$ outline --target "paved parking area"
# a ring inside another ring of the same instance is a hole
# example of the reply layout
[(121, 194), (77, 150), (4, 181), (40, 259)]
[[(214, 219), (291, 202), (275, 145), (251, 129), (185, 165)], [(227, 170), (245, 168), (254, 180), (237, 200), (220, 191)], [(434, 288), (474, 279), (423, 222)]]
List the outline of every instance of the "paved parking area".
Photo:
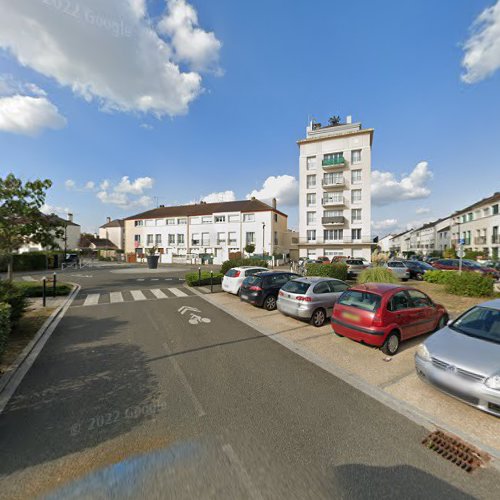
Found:
[(414, 367), (414, 355), (416, 348), (427, 336), (419, 337), (402, 344), (399, 354), (391, 358), (384, 355), (381, 351), (332, 334), (330, 324), (316, 328), (306, 323), (284, 316), (277, 311), (269, 312), (242, 302), (236, 297), (226, 293), (210, 294), (210, 301), (224, 310), (246, 320), (256, 327), (286, 339), (348, 373), (368, 383), (416, 409), (437, 425), (441, 423), (462, 433), (477, 443), (482, 443), (484, 449), (494, 449), (500, 457), (500, 419), (477, 410), (436, 390), (418, 379)]

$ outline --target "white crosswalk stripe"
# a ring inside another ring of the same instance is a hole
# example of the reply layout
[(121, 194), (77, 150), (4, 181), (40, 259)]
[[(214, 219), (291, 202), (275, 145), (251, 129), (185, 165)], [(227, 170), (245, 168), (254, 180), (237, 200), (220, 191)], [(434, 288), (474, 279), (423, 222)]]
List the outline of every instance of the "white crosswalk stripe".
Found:
[(99, 300), (100, 294), (88, 294), (86, 298), (83, 305), (86, 306), (97, 305)]
[(180, 297), (187, 297), (188, 295), (182, 291), (176, 288), (169, 288), (169, 289), (175, 296)]
[(110, 303), (119, 303), (124, 301), (123, 296), (121, 292), (111, 292), (110, 295)]
[(159, 289), (150, 289), (150, 292), (154, 294), (156, 298), (160, 299), (167, 298), (167, 295)]
[(138, 301), (141, 300), (147, 300), (145, 296), (142, 291), (138, 290), (132, 290), (130, 292), (134, 300)]

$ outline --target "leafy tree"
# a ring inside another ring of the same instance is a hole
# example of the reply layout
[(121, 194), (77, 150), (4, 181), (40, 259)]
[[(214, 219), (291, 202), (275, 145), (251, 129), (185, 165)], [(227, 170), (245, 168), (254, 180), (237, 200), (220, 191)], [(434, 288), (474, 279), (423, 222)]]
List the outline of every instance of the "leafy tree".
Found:
[(255, 245), (250, 243), (246, 245), (244, 251), (248, 254), (253, 254), (255, 250)]
[(44, 247), (56, 247), (55, 239), (64, 236), (64, 229), (61, 225), (61, 219), (56, 216), (47, 216), (41, 212), (41, 207), (45, 203), (46, 191), (53, 184), (49, 179), (24, 182), (11, 174), (4, 178), (0, 178), (0, 254), (8, 257), (8, 279), (12, 281), (12, 254), (29, 241), (40, 244)]
[(455, 259), (457, 258), (457, 254), (455, 248), (453, 247), (452, 247), (445, 249), (443, 252), (443, 257), (447, 259)]
[(340, 117), (338, 115), (334, 115), (336, 116), (333, 116), (328, 119), (330, 126), (337, 125), (340, 123)]

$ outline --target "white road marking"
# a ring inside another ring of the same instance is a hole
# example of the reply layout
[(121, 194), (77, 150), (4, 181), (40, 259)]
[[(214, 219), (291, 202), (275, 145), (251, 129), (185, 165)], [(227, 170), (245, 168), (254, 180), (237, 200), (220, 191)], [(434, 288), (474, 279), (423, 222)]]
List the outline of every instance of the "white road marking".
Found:
[(121, 292), (111, 292), (110, 295), (110, 303), (119, 303), (124, 301), (123, 296)]
[(180, 297), (187, 297), (188, 295), (182, 291), (176, 288), (169, 288), (169, 289), (175, 296)]
[(25, 281), (32, 282), (36, 281), (33, 277), (29, 276), (24, 276), (21, 278)]
[(137, 281), (145, 281), (145, 279), (143, 278), (141, 279), (137, 279)]
[(188, 311), (201, 312), (199, 309), (193, 307), (187, 306), (181, 306), (178, 310), (182, 315), (186, 312)]
[(151, 278), (151, 281), (159, 281), (159, 278)]
[(83, 305), (86, 306), (97, 305), (99, 301), (100, 294), (88, 294), (85, 300)]
[(196, 396), (184, 373), (174, 357), (173, 358), (172, 353), (168, 347), (167, 343), (163, 343), (163, 347), (165, 351), (169, 356), (168, 358), (172, 365), (181, 383), (190, 397), (197, 413), (199, 417), (205, 416), (206, 414), (205, 410)]
[(145, 296), (142, 291), (138, 290), (131, 290), (130, 292), (132, 296), (135, 301), (143, 300), (147, 300)]
[(174, 279), (170, 278), (165, 278), (165, 281), (171, 281)]
[(167, 298), (167, 295), (159, 289), (150, 289), (150, 292), (154, 294), (156, 298), (160, 299)]
[(261, 494), (252, 481), (249, 474), (245, 468), (234, 450), (230, 444), (224, 444), (222, 447), (223, 452), (226, 454), (241, 480), (247, 491), (249, 495), (249, 498), (256, 500), (260, 500), (263, 498)]

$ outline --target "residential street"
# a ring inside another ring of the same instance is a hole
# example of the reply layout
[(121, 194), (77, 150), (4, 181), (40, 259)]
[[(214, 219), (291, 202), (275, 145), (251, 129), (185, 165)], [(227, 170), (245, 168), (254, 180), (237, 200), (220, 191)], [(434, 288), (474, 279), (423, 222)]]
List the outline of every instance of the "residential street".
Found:
[(492, 467), (467, 474), (421, 445), (427, 431), (214, 306), (183, 286), (184, 268), (178, 265), (174, 271), (149, 272), (143, 268), (120, 267), (61, 272), (59, 279), (80, 283), (82, 289), (0, 417), (0, 498), (27, 498), (54, 492), (56, 497), (171, 498), (448, 498), (496, 498), (500, 476)]

